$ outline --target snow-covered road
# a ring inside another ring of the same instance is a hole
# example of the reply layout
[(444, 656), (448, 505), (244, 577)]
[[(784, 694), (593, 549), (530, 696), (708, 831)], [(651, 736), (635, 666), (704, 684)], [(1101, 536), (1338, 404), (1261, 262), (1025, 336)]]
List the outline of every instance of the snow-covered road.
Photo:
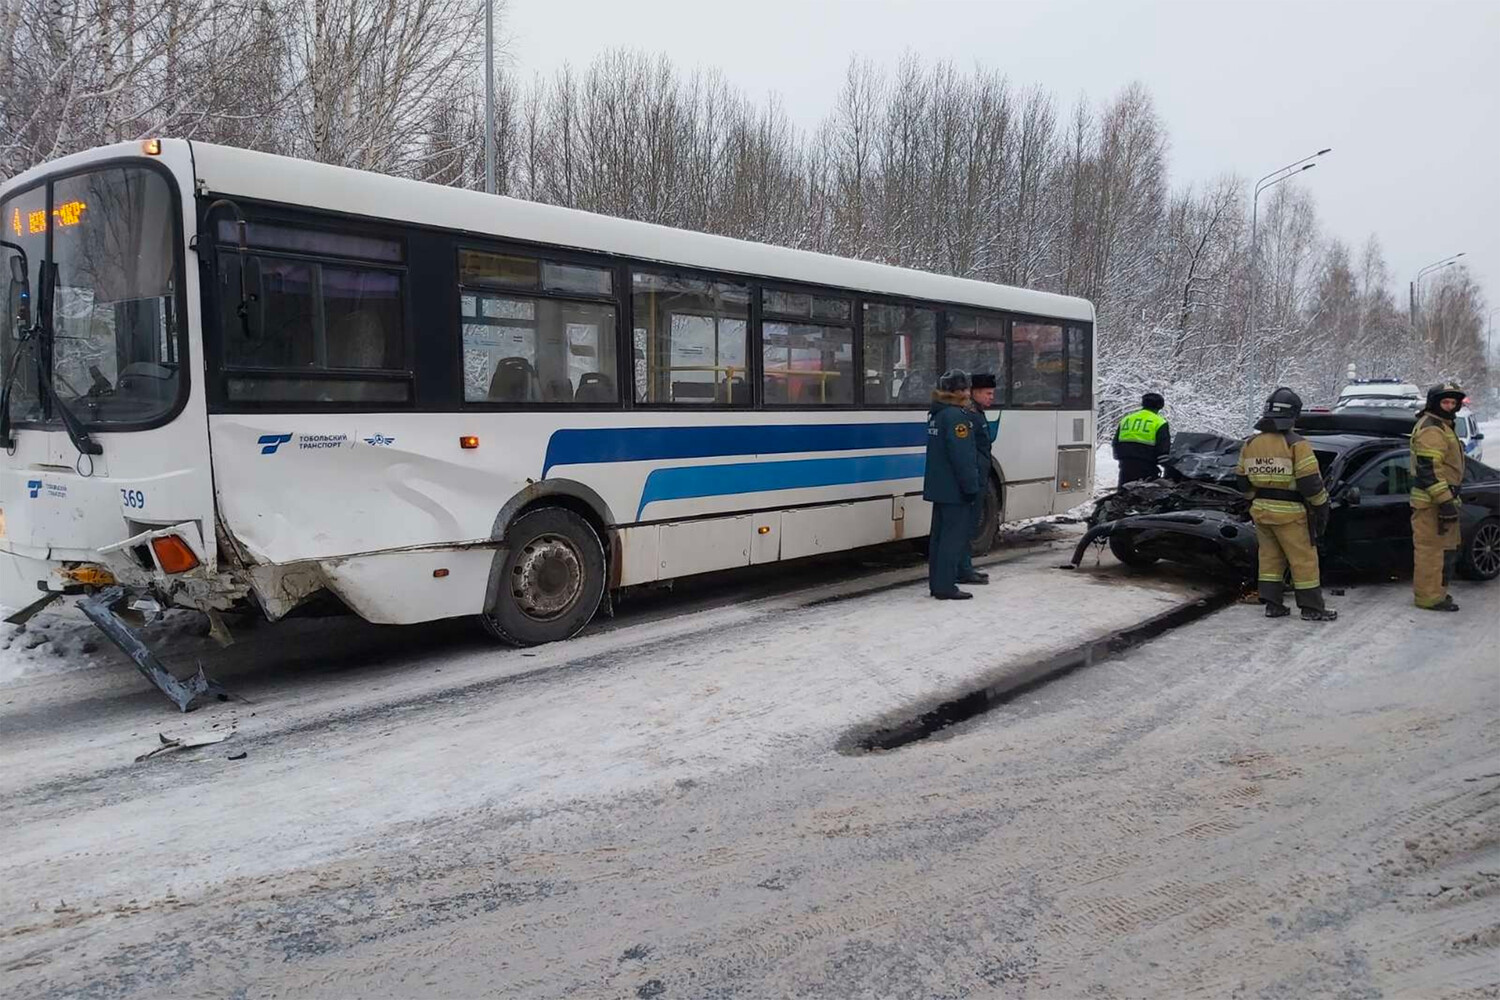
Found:
[[(1071, 537), (1004, 552), (971, 603), (932, 602), (910, 563), (623, 621), (568, 643), (527, 651), (496, 649), (456, 627), (384, 631), (325, 621), (257, 631), (227, 655), (188, 635), (175, 641), (248, 698), (180, 717), (124, 667), (26, 672), (0, 687), (0, 995), (39, 996), (940, 996), (988, 992), (1137, 995), (1425, 995), (1404, 988), (1439, 978), (1481, 987), (1500, 932), (1494, 838), (1500, 669), (1482, 654), (1500, 641), (1500, 587), (1465, 586), (1463, 616), (1419, 616), (1403, 586), (1362, 587), (1334, 600), (1345, 614), (1333, 627), (1266, 620), (1237, 605), (1110, 662), (1045, 686), (1000, 710), (906, 750), (849, 757), (837, 749), (851, 728), (902, 716), (1017, 671), (1042, 657), (1196, 599), (1205, 586), (1164, 570), (1139, 576), (1105, 562), (1061, 572)], [(134, 762), (163, 734), (181, 739), (234, 733), (226, 742)], [(1439, 879), (1454, 907), (1432, 916), (1422, 897)], [(52, 642), (81, 641), (60, 625)]]

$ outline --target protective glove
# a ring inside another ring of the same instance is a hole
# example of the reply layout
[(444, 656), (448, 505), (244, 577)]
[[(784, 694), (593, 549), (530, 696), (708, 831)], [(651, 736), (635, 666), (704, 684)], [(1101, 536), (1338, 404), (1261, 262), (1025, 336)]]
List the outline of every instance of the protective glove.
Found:
[(1451, 500), (1438, 505), (1438, 530), (1440, 534), (1444, 534), (1458, 523), (1460, 510), (1458, 503)]
[(1320, 536), (1324, 534), (1329, 521), (1330, 513), (1329, 506), (1326, 502), (1311, 508), (1314, 529), (1316, 534)]

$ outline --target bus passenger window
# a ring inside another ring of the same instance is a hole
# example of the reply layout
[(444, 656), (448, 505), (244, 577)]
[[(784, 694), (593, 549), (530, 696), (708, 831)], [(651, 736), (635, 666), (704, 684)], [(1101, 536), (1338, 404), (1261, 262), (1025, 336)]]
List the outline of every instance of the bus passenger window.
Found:
[(1005, 402), (1005, 388), (1007, 384), (1005, 358), (1005, 330), (1003, 318), (996, 316), (950, 312), (948, 316), (948, 326), (945, 337), (946, 367), (960, 369), (971, 374), (983, 372), (995, 375), (997, 380), (997, 404)]
[(848, 300), (768, 290), (762, 296), (761, 346), (763, 367), (763, 400), (768, 405), (853, 405), (854, 397), (853, 333)]
[(632, 276), (634, 376), (636, 400), (642, 403), (745, 406), (751, 403), (746, 381), (749, 290), (743, 285), (635, 271)]
[(1012, 376), (1011, 401), (1013, 405), (1055, 407), (1062, 405), (1064, 382), (1063, 329), (1060, 325), (1017, 322), (1012, 327)]
[(1087, 409), (1091, 401), (1091, 377), (1089, 363), (1089, 336), (1087, 331), (1079, 327), (1068, 327), (1067, 332), (1067, 363), (1064, 405), (1070, 408)]
[(864, 381), (864, 401), (866, 405), (928, 405), (937, 380), (937, 313), (932, 310), (913, 307), (865, 303), (863, 307), (864, 325), (863, 341)]
[(536, 262), (527, 259), (466, 250), (460, 252), (464, 395), (465, 402), (554, 405), (618, 403), (620, 395), (616, 383), (616, 310), (612, 305), (561, 298), (490, 293), (484, 288), (508, 284), (540, 284), (549, 290), (602, 295), (611, 294), (612, 274), (606, 269)]

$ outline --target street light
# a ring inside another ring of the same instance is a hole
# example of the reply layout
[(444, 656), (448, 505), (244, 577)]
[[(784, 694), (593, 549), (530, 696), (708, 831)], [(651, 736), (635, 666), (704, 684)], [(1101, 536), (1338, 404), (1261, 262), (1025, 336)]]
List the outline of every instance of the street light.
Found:
[(1423, 277), (1430, 272), (1444, 268), (1453, 264), (1460, 258), (1466, 255), (1466, 252), (1461, 252), (1432, 263), (1421, 269), (1409, 286), (1409, 323), (1415, 330), (1416, 322), (1417, 306), (1420, 290), (1420, 283)]
[(1331, 152), (1331, 148), (1325, 148), (1269, 173), (1256, 182), (1252, 203), (1252, 239), (1250, 251), (1250, 270), (1249, 311), (1247, 325), (1247, 335), (1250, 351), (1250, 376), (1248, 380), (1250, 395), (1250, 414), (1253, 419), (1259, 394), (1258, 346), (1255, 334), (1255, 308), (1258, 274), (1258, 197), (1266, 190), (1300, 173), (1313, 168), (1317, 164), (1308, 162)]

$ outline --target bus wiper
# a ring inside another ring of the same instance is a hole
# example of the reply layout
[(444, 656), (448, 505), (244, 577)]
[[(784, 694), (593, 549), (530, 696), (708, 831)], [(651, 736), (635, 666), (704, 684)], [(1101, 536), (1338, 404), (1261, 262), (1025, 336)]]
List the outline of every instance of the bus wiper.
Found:
[[(43, 387), (60, 418), (72, 444), (79, 453), (92, 456), (102, 454), (102, 446), (93, 440), (83, 424), (56, 391), (50, 372), (46, 370), (40, 352), (33, 352), (36, 361), (39, 386)], [(52, 359), (55, 333), (51, 321), (52, 289), (56, 273), (55, 265), (44, 259), (39, 266), (39, 294), (37, 302), (37, 322), (32, 328), (48, 346), (47, 359)]]

